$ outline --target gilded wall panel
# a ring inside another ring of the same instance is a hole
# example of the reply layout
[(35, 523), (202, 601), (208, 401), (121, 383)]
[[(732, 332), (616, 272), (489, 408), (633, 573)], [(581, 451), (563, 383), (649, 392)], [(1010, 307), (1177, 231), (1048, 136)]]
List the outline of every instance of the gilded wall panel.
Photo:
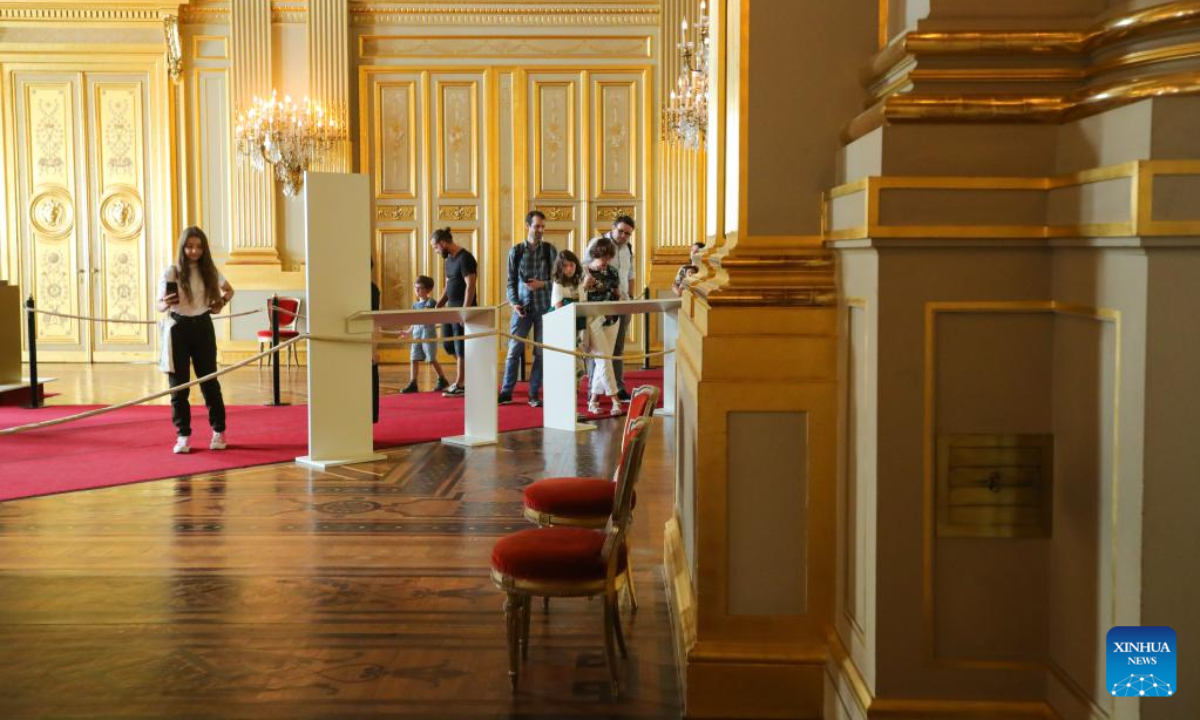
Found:
[(413, 286), (416, 275), (416, 231), (412, 229), (388, 229), (377, 231), (375, 253), (378, 259), (375, 270), (376, 275), (375, 280), (381, 291), (381, 308), (386, 310), (411, 308), (414, 301)]
[(479, 82), (475, 80), (465, 81), (437, 81), (437, 125), (439, 192), (440, 198), (479, 198), (479, 148), (480, 139), (479, 124)]
[(386, 81), (375, 84), (375, 94), (374, 143), (378, 159), (375, 177), (377, 198), (414, 199), (417, 193), (416, 146), (418, 131), (416, 110), (415, 81), (396, 82)]
[[(92, 230), (96, 259), (92, 264), (96, 306), (104, 317), (141, 321), (147, 317), (147, 303), (144, 183), (144, 120), (142, 98), (145, 85), (135, 82), (97, 82), (91, 84), (92, 116), (90, 123), (93, 149), (97, 161), (92, 169), (93, 187), (99, 198), (98, 209), (99, 227)], [(143, 325), (104, 323), (96, 326), (101, 343), (142, 344), (150, 342), (147, 327)]]
[(533, 107), (532, 172), (534, 182), (533, 199), (576, 199), (577, 115), (575, 81), (547, 81), (533, 80), (531, 99)]
[[(77, 245), (77, 206), (75, 192), (75, 87), (72, 82), (26, 82), (22, 92), (24, 123), (21, 150), (27, 159), (22, 173), (27, 183), (23, 194), (31, 199), (28, 206), (32, 267), (34, 294), (39, 309), (77, 315), (80, 307), (79, 286), (75, 280), (76, 270), (82, 268)], [(42, 342), (73, 345), (82, 342), (79, 324), (76, 320), (44, 315), (38, 321), (38, 340)]]
[(606, 82), (601, 80), (594, 86), (595, 114), (592, 120), (596, 135), (593, 163), (595, 195), (600, 199), (628, 199), (635, 197), (637, 182), (638, 114), (637, 109), (637, 87), (635, 81)]

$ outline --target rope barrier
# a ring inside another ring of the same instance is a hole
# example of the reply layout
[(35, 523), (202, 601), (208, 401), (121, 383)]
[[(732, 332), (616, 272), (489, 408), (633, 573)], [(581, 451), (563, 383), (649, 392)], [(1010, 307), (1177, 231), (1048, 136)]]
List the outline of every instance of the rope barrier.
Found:
[(48, 427), (84, 419), (140, 404), (198, 385), (248, 365), (269, 354), (280, 351), (305, 338), (305, 336), (298, 336), (254, 356), (226, 368), (196, 379), (188, 383), (174, 387), (137, 399), (64, 417), (0, 430), (0, 436), (11, 435), (30, 430)]
[[(304, 334), (290, 339), (228, 367), (186, 383), (137, 399), (64, 417), (0, 430), (0, 436), (14, 435), (22, 432), (49, 427), (97, 416), (147, 402), (206, 382), (251, 364), (266, 356), (277, 353), (302, 340), (373, 345), (405, 345), (432, 341), (424, 338), (398, 338), (394, 340), (385, 340), (319, 336)], [(485, 337), (498, 336), (539, 347), (545, 351), (556, 352), (582, 358), (612, 360), (660, 356), (673, 353), (674, 349), (621, 357), (596, 353), (586, 353), (571, 349), (556, 347), (498, 330), (490, 330), (485, 332), (439, 338), (433, 341), (439, 342), (476, 339)]]
[[(160, 320), (133, 320), (106, 318), (69, 314), (40, 309), (33, 309), (37, 313), (52, 316), (96, 322), (119, 324), (130, 324), (153, 325), (159, 324)], [(223, 320), (250, 315), (263, 312), (262, 308), (234, 314), (216, 315), (209, 316), (213, 320)]]

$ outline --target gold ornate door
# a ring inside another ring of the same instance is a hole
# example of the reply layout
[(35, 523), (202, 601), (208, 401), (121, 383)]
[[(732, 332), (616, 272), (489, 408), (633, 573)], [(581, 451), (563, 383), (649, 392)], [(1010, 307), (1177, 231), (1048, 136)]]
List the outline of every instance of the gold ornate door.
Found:
[[(146, 199), (149, 89), (150, 73), (88, 73), (17, 69), (12, 72), (15, 152), (10, 167), (15, 193), (15, 225), (21, 285), (32, 290), (39, 308), (62, 314), (133, 320), (149, 320), (152, 289)], [(54, 361), (108, 361), (152, 358), (155, 338), (150, 326), (139, 324), (91, 323), (72, 318), (42, 315), (38, 319), (38, 358)]]

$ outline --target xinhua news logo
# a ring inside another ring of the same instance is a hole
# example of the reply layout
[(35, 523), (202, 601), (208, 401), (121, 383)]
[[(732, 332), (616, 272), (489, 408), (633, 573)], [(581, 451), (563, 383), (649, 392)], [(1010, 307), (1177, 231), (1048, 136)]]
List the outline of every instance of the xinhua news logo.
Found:
[(1118, 627), (1111, 628), (1107, 635), (1107, 658), (1106, 679), (1109, 692), (1114, 697), (1171, 697), (1177, 692), (1176, 677), (1176, 632), (1170, 627)]

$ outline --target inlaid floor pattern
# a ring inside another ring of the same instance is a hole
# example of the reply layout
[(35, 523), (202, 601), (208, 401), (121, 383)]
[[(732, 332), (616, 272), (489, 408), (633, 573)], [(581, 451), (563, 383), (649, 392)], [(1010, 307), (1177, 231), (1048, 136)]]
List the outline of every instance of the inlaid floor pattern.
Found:
[[(662, 528), (671, 507), (672, 421), (660, 417), (654, 423), (639, 492), (633, 552), (641, 609), (626, 626), (631, 656), (621, 664), (622, 696), (609, 698), (603, 655), (601, 605), (584, 600), (556, 600), (547, 614), (535, 609), (522, 690), (514, 699), (509, 689), (501, 595), (487, 575), (491, 548), (497, 537), (528, 526), (521, 516), (521, 489), (542, 476), (610, 473), (619, 445), (619, 421), (602, 421), (598, 431), (576, 435), (535, 430), (504, 434), (496, 447), (470, 450), (432, 443), (396, 449), (382, 462), (317, 471), (290, 465), (262, 467), (0, 504), (0, 718), (436, 718), (679, 717), (679, 693), (662, 582)], [(87, 389), (117, 386), (132, 390), (157, 383), (151, 367), (53, 366), (50, 373), (64, 379), (53, 402), (107, 402)], [(256, 402), (263, 386), (257, 370), (244, 370), (224, 384), (228, 403)], [(292, 398), (302, 402), (302, 383), (292, 378)]]

